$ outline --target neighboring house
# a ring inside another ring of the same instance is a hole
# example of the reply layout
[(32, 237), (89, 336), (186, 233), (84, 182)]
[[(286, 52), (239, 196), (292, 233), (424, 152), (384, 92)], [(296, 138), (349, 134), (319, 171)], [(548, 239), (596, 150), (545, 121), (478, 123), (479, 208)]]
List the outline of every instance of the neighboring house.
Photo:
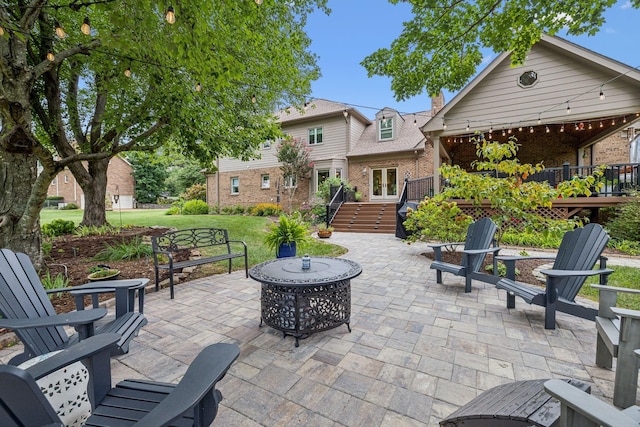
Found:
[[(405, 178), (417, 177), (433, 173), (432, 151), (420, 129), (431, 116), (430, 111), (404, 115), (390, 108), (381, 109), (372, 122), (356, 109), (344, 104), (316, 98), (302, 111), (292, 108), (278, 112), (278, 118), (284, 134), (302, 140), (310, 147), (314, 169), (309, 178), (298, 184), (294, 200), (295, 207), (312, 201), (320, 183), (328, 177), (339, 177), (353, 186), (363, 195), (363, 201), (386, 200), (395, 201)], [(290, 183), (284, 182), (277, 158), (277, 141), (266, 141), (261, 148), (261, 158), (247, 162), (228, 158), (218, 159), (218, 172), (207, 176), (207, 200), (210, 205), (227, 206), (254, 206), (259, 203), (278, 203), (286, 206), (286, 188)], [(441, 98), (437, 98), (437, 102), (443, 103)]]
[[(107, 172), (107, 188), (106, 192), (107, 204), (107, 208), (111, 207), (114, 209), (130, 209), (135, 207), (135, 182), (132, 165), (125, 159), (119, 156), (115, 156), (110, 160)], [(84, 193), (69, 169), (65, 169), (57, 175), (49, 186), (47, 196), (63, 196), (63, 203), (74, 203), (84, 210)]]

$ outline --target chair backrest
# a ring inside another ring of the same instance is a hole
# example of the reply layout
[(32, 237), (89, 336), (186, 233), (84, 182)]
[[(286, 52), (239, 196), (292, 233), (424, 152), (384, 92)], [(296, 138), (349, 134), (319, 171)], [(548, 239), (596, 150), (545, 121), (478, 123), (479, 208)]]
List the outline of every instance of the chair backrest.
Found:
[[(497, 230), (497, 225), (489, 218), (485, 217), (476, 221), (469, 225), (466, 236), (464, 249), (469, 250), (488, 249), (494, 240), (495, 234)], [(484, 262), (485, 256), (472, 257), (473, 261), (471, 267), (474, 272), (479, 270)]]
[[(31, 261), (25, 253), (15, 253), (8, 249), (0, 249), (0, 314), (7, 319), (19, 319), (48, 317), (56, 314), (47, 294)], [(24, 345), (26, 356), (31, 357), (42, 354), (62, 348), (69, 339), (63, 327), (46, 327), (44, 328), (33, 328), (16, 330), (15, 332)]]
[(0, 420), (3, 427), (46, 426), (62, 426), (59, 417), (44, 396), (36, 382), (28, 373), (21, 369), (13, 366), (3, 365), (0, 369)]
[[(609, 236), (602, 226), (594, 223), (590, 223), (583, 227), (565, 233), (563, 238), (554, 263), (553, 269), (560, 270), (591, 270), (595, 265), (606, 246), (609, 240)], [(586, 276), (572, 276), (562, 279), (560, 279), (558, 283), (563, 285), (557, 287), (559, 291), (558, 296), (569, 301), (574, 301), (574, 299), (586, 280)]]

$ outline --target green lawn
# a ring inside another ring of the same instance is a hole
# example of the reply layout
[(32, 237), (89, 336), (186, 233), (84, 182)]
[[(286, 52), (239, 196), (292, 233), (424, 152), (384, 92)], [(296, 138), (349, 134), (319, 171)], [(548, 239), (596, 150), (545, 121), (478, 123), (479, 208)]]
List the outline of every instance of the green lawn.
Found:
[[(180, 229), (205, 227), (222, 228), (227, 229), (230, 240), (242, 240), (248, 245), (248, 261), (250, 266), (275, 258), (275, 253), (264, 245), (263, 240), (272, 219), (264, 217), (225, 215), (190, 215), (186, 216), (174, 215), (165, 215), (166, 210), (128, 210), (126, 211), (107, 211), (107, 219), (110, 224), (117, 227), (130, 225), (143, 226), (155, 226), (174, 227)], [(322, 241), (313, 238), (311, 243), (298, 249), (298, 255), (307, 253), (313, 256), (337, 256), (347, 252), (345, 248)], [(77, 225), (82, 221), (83, 210), (47, 210), (41, 210), (41, 224), (48, 223), (57, 218), (73, 221)], [(234, 269), (243, 268), (243, 259), (235, 259), (234, 264)]]

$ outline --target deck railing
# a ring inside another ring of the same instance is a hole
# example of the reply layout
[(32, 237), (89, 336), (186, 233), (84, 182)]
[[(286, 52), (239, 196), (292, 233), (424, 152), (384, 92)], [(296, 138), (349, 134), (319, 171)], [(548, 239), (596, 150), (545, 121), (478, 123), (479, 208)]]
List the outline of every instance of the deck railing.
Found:
[[(640, 163), (622, 163), (606, 165), (604, 172), (604, 176), (600, 179), (604, 185), (599, 191), (599, 195), (604, 196), (623, 196), (631, 189), (640, 189)], [(540, 182), (547, 181), (550, 185), (555, 187), (560, 182), (572, 179), (575, 176), (585, 176), (590, 175), (601, 166), (594, 165), (571, 166), (566, 162), (562, 167), (550, 168), (546, 168), (541, 172), (529, 176), (526, 181), (536, 181)], [(430, 176), (406, 181), (405, 187), (406, 201), (421, 201), (427, 196), (431, 197), (434, 193), (434, 177)], [(442, 182), (441, 187), (447, 183)]]

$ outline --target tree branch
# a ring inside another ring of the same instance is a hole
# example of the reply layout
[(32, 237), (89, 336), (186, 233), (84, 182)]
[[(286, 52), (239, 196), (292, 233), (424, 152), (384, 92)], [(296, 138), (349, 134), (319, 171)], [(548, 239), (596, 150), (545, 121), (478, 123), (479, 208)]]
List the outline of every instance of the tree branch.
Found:
[(53, 69), (66, 59), (80, 53), (87, 54), (94, 48), (101, 46), (101, 42), (98, 38), (88, 43), (76, 46), (60, 52), (55, 55), (55, 61), (50, 61), (45, 59), (33, 68), (31, 74), (31, 79), (35, 80), (47, 72)]

